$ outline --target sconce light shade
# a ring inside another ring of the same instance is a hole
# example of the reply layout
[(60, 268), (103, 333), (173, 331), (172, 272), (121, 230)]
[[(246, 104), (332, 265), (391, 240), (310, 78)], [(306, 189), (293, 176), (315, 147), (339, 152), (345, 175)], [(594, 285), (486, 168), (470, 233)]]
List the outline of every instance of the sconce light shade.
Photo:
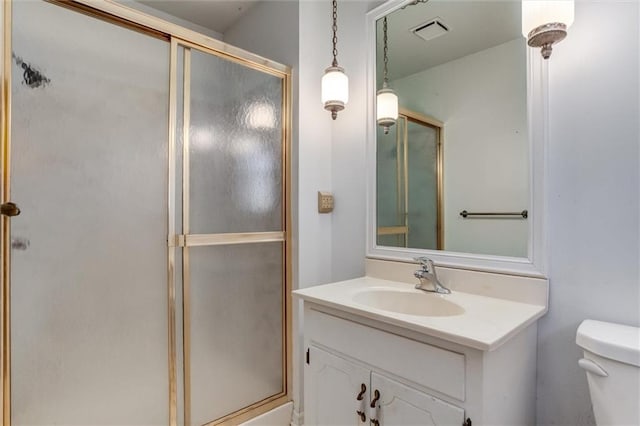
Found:
[(385, 83), (382, 89), (377, 92), (376, 112), (377, 124), (383, 127), (385, 135), (389, 133), (389, 127), (396, 123), (398, 116), (398, 97), (393, 90), (389, 88)]
[(565, 24), (566, 28), (570, 27), (574, 20), (574, 0), (522, 0), (522, 31), (524, 36), (527, 37), (530, 31), (540, 26), (547, 24), (556, 22)]
[(332, 118), (335, 120), (337, 116), (337, 112), (343, 110), (348, 100), (349, 91), (348, 86), (348, 78), (343, 68), (336, 66), (332, 66), (327, 68), (321, 82), (321, 98), (324, 105), (324, 108), (332, 113)]
[(564, 39), (567, 34), (567, 30), (574, 21), (574, 0), (522, 0), (522, 33), (527, 39), (528, 45), (532, 47), (541, 47), (542, 56), (547, 60), (551, 54), (552, 45)]

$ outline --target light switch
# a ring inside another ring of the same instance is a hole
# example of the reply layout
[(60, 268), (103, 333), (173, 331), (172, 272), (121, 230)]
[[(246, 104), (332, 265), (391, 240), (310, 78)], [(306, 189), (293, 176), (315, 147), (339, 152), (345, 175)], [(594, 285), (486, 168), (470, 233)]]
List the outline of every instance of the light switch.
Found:
[(334, 205), (334, 199), (333, 195), (329, 192), (318, 191), (318, 213), (329, 213), (333, 211)]

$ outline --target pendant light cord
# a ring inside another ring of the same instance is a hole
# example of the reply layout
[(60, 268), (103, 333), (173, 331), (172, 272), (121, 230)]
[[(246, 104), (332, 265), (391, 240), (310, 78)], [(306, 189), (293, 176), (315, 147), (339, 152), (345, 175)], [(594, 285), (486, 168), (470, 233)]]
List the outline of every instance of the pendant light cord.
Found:
[(388, 83), (388, 49), (387, 26), (387, 18), (385, 15), (383, 22), (383, 61), (384, 65), (383, 72), (384, 77), (383, 80), (385, 87)]
[(332, 29), (333, 33), (333, 37), (332, 41), (333, 45), (333, 58), (332, 67), (338, 67), (337, 56), (338, 53), (337, 48), (337, 0), (333, 0), (332, 5), (333, 3), (333, 12), (332, 16), (333, 20), (333, 24)]

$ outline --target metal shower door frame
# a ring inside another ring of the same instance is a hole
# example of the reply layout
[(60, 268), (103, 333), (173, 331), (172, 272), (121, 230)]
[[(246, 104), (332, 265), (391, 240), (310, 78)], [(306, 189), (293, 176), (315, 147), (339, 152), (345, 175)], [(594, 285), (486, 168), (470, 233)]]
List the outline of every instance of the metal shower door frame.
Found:
[[(271, 68), (259, 65), (237, 58), (228, 58), (211, 48), (173, 37), (171, 41), (170, 104), (170, 142), (169, 203), (170, 207), (169, 216), (170, 225), (169, 236), (170, 246), (182, 250), (183, 361), (184, 425), (191, 424), (190, 406), (191, 400), (190, 384), (191, 368), (190, 362), (191, 348), (191, 300), (190, 247), (196, 247), (274, 242), (283, 242), (283, 328), (282, 332), (283, 374), (282, 392), (210, 422), (206, 425), (235, 424), (242, 419), (249, 419), (259, 407), (261, 412), (265, 412), (290, 400), (290, 381), (289, 360), (291, 339), (289, 330), (290, 324), (290, 250), (289, 179), (289, 167), (290, 150), (289, 146), (290, 94), (290, 75)], [(281, 187), (283, 202), (281, 231), (202, 234), (192, 234), (190, 224), (190, 148), (191, 54), (192, 50), (233, 61), (249, 68), (269, 74), (282, 79), (282, 111), (285, 118), (282, 134), (282, 183)], [(175, 185), (176, 179), (175, 167), (176, 161), (176, 136), (181, 130), (182, 136), (182, 232), (178, 234), (174, 228), (177, 205)], [(178, 55), (179, 47), (183, 48), (183, 63), (182, 99), (178, 99)], [(177, 105), (182, 101), (182, 129), (178, 129)], [(171, 270), (175, 264), (175, 253), (170, 261)], [(173, 282), (174, 302), (175, 304), (175, 282)]]

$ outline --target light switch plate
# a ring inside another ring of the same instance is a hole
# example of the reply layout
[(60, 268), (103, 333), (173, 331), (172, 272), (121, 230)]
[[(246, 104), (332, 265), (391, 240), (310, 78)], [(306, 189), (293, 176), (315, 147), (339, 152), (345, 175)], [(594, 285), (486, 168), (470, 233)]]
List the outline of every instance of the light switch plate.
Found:
[(333, 195), (329, 192), (318, 191), (318, 213), (329, 213), (333, 211), (334, 205), (334, 199)]

